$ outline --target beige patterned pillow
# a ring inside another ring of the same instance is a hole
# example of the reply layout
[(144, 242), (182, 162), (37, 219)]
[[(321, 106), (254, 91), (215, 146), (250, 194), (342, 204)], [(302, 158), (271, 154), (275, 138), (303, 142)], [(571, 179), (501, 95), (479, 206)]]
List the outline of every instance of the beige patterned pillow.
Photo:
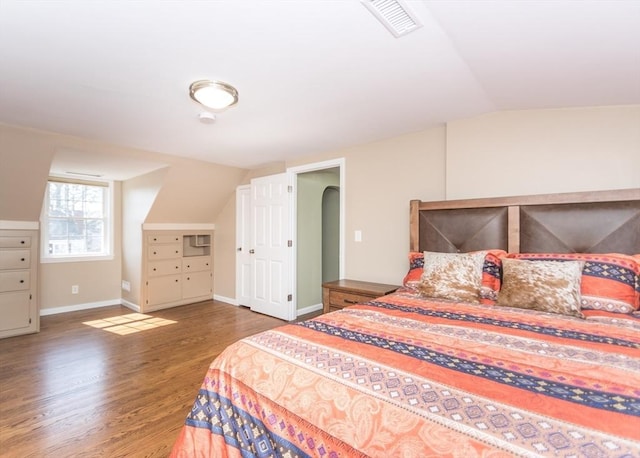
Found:
[(502, 287), (499, 293), (496, 305), (501, 306), (507, 306), (535, 310), (584, 318), (580, 310), (580, 285), (584, 261), (531, 261), (511, 259), (502, 259), (503, 272)]
[(479, 297), (482, 280), (482, 272), (486, 251), (473, 253), (452, 253), (424, 252), (424, 263), (423, 272), (417, 290), (424, 296), (428, 297), (461, 301), (475, 303), (479, 303)]

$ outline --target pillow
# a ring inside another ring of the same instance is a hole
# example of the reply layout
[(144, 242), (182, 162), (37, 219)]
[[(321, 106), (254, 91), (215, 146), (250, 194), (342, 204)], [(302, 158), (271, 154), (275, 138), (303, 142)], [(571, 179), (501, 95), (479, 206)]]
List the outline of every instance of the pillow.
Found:
[(530, 260), (563, 261), (576, 260), (586, 262), (582, 272), (581, 287), (581, 308), (586, 309), (592, 309), (620, 313), (631, 313), (640, 308), (640, 257), (614, 253), (604, 254), (572, 253), (568, 254), (546, 253), (521, 253), (519, 254), (508, 254), (509, 258)]
[(447, 299), (475, 303), (479, 303), (482, 278), (482, 271), (486, 253), (482, 252), (462, 254), (451, 253), (424, 252), (423, 271), (418, 287), (418, 291), (421, 295), (432, 298)]
[[(483, 266), (480, 293), (480, 303), (491, 305), (495, 304), (501, 283), (501, 260), (507, 253), (503, 250), (494, 249), (481, 252), (486, 253)], [(424, 263), (424, 252), (410, 252), (408, 256), (409, 260), (409, 270), (403, 280), (403, 285), (410, 290), (417, 291), (423, 271)], [(479, 251), (471, 253), (481, 253)]]
[(552, 261), (532, 261), (507, 258), (502, 260), (503, 270), (502, 287), (498, 295), (497, 306), (507, 306), (541, 311), (584, 318), (580, 310), (580, 288), (584, 261), (568, 261), (564, 262)]

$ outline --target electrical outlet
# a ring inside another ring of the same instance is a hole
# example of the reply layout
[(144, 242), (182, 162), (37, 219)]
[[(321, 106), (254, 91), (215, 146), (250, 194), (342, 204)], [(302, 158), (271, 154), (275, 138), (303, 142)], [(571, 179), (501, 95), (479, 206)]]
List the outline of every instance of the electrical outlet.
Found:
[(362, 242), (362, 231), (360, 230), (356, 230), (354, 234), (354, 238), (355, 242)]
[(129, 281), (123, 280), (122, 279), (121, 286), (122, 290), (129, 291), (131, 290), (131, 286)]
[(72, 285), (71, 292), (73, 294), (78, 294), (79, 292), (79, 285)]

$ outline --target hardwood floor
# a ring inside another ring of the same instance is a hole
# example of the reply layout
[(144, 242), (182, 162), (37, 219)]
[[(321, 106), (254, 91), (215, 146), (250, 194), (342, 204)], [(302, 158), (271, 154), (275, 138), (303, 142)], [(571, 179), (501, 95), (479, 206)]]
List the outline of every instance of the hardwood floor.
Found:
[(40, 334), (0, 339), (0, 456), (13, 457), (146, 457), (167, 456), (190, 408), (210, 362), (229, 344), (243, 337), (284, 324), (281, 320), (258, 314), (247, 309), (213, 301), (208, 301), (151, 313), (147, 315), (177, 321), (173, 324), (130, 334), (120, 335), (88, 326), (84, 322), (133, 313), (128, 308), (117, 306), (42, 317)]

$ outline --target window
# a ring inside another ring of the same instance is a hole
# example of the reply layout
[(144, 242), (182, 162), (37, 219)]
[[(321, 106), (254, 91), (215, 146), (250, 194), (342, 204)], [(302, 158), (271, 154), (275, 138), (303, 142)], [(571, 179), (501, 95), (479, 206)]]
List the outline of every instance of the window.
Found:
[(112, 196), (110, 183), (72, 180), (50, 177), (48, 182), (43, 209), (42, 226), (42, 260), (72, 260), (111, 257), (111, 246), (112, 222), (110, 217)]

